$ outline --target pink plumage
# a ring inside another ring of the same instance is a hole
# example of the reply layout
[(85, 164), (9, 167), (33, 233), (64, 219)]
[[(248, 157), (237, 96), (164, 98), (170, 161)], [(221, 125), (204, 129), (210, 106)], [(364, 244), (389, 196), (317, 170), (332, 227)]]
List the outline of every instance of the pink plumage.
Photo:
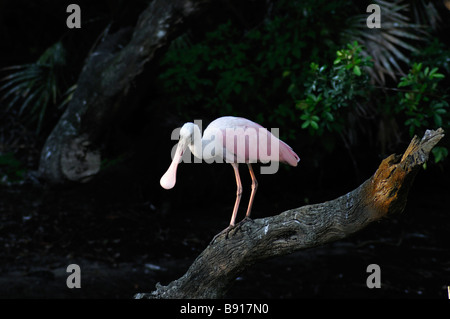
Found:
[[(262, 126), (245, 118), (226, 116), (217, 119), (210, 123), (206, 129), (204, 134), (204, 138), (209, 139), (213, 136), (217, 135), (217, 130), (220, 130), (223, 138), (222, 143), (225, 150), (224, 155), (224, 159), (230, 158), (229, 162), (251, 163), (258, 162), (266, 162), (271, 160), (275, 160), (292, 166), (296, 166), (300, 159), (290, 146), (283, 142)], [(275, 145), (278, 149), (278, 153), (273, 153), (272, 149)], [(228, 141), (227, 139), (230, 135), (235, 141)], [(239, 146), (243, 146), (245, 148), (238, 149)], [(235, 157), (235, 161), (231, 160), (231, 157)], [(240, 138), (245, 139), (239, 143)]]

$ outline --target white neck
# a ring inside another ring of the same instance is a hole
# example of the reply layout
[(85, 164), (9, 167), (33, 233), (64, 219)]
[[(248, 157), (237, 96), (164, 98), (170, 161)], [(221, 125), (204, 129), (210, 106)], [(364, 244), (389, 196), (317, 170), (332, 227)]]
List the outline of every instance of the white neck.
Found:
[(208, 161), (214, 159), (224, 159), (223, 148), (221, 144), (222, 139), (220, 138), (220, 134), (215, 134), (211, 133), (217, 131), (212, 131), (208, 128), (204, 133), (202, 137), (199, 127), (196, 125), (194, 125), (194, 132), (191, 137), (191, 143), (188, 145), (191, 152), (194, 156), (202, 160)]
[(202, 137), (201, 132), (198, 126), (194, 124), (194, 131), (192, 137), (191, 143), (189, 144), (189, 148), (192, 154), (196, 157), (200, 159), (202, 159), (203, 150), (205, 146), (205, 141), (202, 140)]

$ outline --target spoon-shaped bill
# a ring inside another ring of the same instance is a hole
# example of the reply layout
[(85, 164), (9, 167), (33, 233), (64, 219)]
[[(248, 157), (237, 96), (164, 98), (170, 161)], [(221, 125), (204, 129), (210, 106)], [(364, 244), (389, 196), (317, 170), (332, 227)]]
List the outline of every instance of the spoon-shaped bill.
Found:
[(181, 145), (179, 142), (174, 156), (172, 162), (170, 166), (166, 172), (162, 177), (160, 180), (160, 185), (165, 189), (170, 189), (174, 187), (176, 182), (176, 175), (177, 167), (180, 162), (186, 146)]

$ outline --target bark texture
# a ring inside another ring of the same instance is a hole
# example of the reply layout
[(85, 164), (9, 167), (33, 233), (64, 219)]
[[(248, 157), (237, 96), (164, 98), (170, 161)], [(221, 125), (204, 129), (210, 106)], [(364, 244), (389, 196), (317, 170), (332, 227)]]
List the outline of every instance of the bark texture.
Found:
[(99, 138), (121, 105), (121, 98), (125, 96), (133, 80), (142, 71), (145, 64), (153, 58), (157, 50), (167, 45), (176, 35), (186, 20), (200, 12), (210, 0), (153, 0), (141, 15), (130, 37), (130, 30), (123, 29), (114, 34), (105, 36), (97, 48), (90, 54), (80, 75), (75, 93), (66, 110), (45, 143), (40, 157), (39, 174), (41, 178), (55, 184), (71, 181), (83, 182), (99, 171), (100, 167), (100, 153), (97, 146)]
[(248, 267), (259, 261), (276, 256), (284, 255), (299, 250), (317, 246), (346, 237), (360, 230), (369, 224), (389, 214), (398, 214), (404, 210), (408, 193), (417, 172), (428, 159), (430, 151), (444, 135), (444, 131), (439, 129), (435, 131), (427, 130), (423, 138), (414, 137), (404, 154), (399, 156), (392, 155), (383, 160), (374, 175), (354, 190), (336, 199), (322, 203), (292, 209), (275, 216), (252, 221), (248, 220), (239, 224), (226, 236), (226, 232), (220, 233), (198, 257), (182, 277), (165, 286), (157, 284), (154, 292), (136, 294), (135, 298), (222, 298), (237, 276)]

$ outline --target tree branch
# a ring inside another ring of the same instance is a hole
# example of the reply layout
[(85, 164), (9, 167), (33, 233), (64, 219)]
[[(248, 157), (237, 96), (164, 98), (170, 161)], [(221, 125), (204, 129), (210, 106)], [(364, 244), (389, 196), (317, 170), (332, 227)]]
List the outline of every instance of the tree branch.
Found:
[(373, 176), (354, 190), (336, 199), (322, 203), (292, 209), (275, 216), (240, 223), (226, 236), (225, 231), (218, 235), (198, 257), (183, 276), (166, 286), (156, 284), (156, 290), (151, 293), (138, 293), (134, 298), (222, 298), (238, 275), (252, 264), (271, 257), (283, 255), (296, 251), (321, 245), (344, 238), (362, 229), (372, 222), (390, 214), (397, 214), (402, 212), (405, 206), (408, 192), (419, 169), (428, 159), (430, 151), (445, 134), (441, 128), (435, 131), (427, 130), (423, 138), (414, 137), (403, 156), (392, 155), (384, 159)]
[(39, 168), (39, 174), (42, 179), (54, 184), (59, 184), (69, 181), (82, 182), (88, 180), (100, 170), (101, 156), (97, 145), (102, 136), (119, 109), (124, 106), (122, 99), (127, 93), (133, 81), (144, 69), (144, 65), (151, 60), (159, 49), (165, 47), (176, 37), (187, 20), (192, 19), (204, 10), (211, 0), (153, 0), (140, 16), (130, 38), (130, 30), (120, 30), (115, 34), (105, 35), (100, 45), (88, 57), (79, 77), (76, 90), (72, 99), (55, 127), (48, 137), (41, 153)]

